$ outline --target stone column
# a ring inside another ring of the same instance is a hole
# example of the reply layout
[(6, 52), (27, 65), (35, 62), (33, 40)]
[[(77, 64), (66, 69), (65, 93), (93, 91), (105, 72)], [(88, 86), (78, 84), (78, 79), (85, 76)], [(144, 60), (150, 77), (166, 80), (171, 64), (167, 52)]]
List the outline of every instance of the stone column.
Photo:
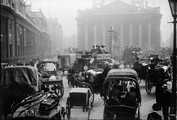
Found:
[(88, 33), (87, 26), (85, 26), (85, 50), (88, 50)]
[(148, 45), (147, 49), (150, 50), (151, 48), (151, 23), (148, 23)]
[(102, 31), (103, 35), (103, 39), (102, 44), (105, 45), (106, 45), (105, 38), (105, 26), (103, 24)]
[(124, 45), (123, 34), (124, 28), (123, 24), (121, 24), (120, 33), (120, 37), (121, 45), (120, 43), (121, 47), (120, 45), (122, 51), (124, 47)]
[(120, 57), (121, 58), (122, 58), (122, 54), (123, 56), (122, 51), (124, 50), (124, 46), (123, 35), (124, 27), (122, 23), (120, 26), (120, 35), (119, 33), (120, 37), (120, 45), (118, 54)]
[(129, 47), (132, 46), (132, 24), (130, 24), (130, 36)]
[(139, 24), (139, 44), (138, 42), (140, 49), (142, 46), (142, 26), (143, 25)]
[(96, 35), (97, 37), (96, 28), (96, 24), (94, 27), (94, 45), (98, 44), (97, 43), (97, 38)]

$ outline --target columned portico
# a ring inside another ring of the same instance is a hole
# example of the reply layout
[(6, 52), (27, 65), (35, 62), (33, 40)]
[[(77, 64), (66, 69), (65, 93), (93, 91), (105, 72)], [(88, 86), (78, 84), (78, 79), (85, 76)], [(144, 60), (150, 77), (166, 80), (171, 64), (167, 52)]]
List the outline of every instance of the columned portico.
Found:
[[(84, 43), (84, 47), (88, 49), (89, 49), (91, 44), (94, 45), (98, 44), (101, 45), (101, 44), (105, 45), (108, 50), (106, 51), (110, 51), (111, 46), (116, 49), (115, 50), (116, 54), (122, 54), (122, 52), (126, 46), (139, 47), (144, 51), (152, 49), (157, 49), (161, 46), (159, 44), (160, 39), (159, 34), (160, 36), (160, 23), (162, 15), (160, 13), (160, 9), (158, 8), (152, 8), (148, 7), (139, 9), (139, 7), (131, 4), (128, 4), (124, 2), (119, 0), (116, 0), (112, 2), (91, 10), (85, 10), (78, 12), (78, 18), (77, 16), (78, 27), (82, 28), (79, 24), (82, 24), (82, 26), (89, 25), (89, 30), (88, 28), (84, 31), (87, 32), (87, 36), (82, 29), (78, 35), (78, 43), (79, 49), (83, 49), (82, 43)], [(114, 32), (112, 37), (110, 38), (110, 34), (108, 31), (110, 27), (110, 26), (114, 26)], [(112, 44), (110, 44), (110, 39), (113, 39)], [(86, 46), (87, 42), (89, 44), (87, 48)], [(117, 35), (117, 30), (119, 30), (118, 34)], [(84, 38), (82, 37), (84, 34)], [(153, 25), (153, 30), (152, 28)], [(121, 55), (120, 58), (122, 57)]]

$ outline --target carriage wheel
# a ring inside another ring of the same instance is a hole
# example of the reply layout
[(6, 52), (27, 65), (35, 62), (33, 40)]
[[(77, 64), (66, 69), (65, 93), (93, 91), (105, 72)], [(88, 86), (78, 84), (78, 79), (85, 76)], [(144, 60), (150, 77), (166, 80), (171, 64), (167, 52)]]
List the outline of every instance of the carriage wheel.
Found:
[(90, 119), (90, 112), (92, 107), (92, 103), (90, 102), (89, 101), (88, 110), (88, 120)]
[(70, 119), (71, 111), (70, 100), (68, 96), (66, 104), (66, 114), (68, 119)]
[(137, 112), (135, 116), (137, 116), (135, 118), (137, 119), (135, 120), (140, 120), (140, 103), (137, 108)]
[(85, 82), (83, 87), (88, 88), (91, 90), (91, 94), (93, 98), (91, 103), (91, 107), (94, 101), (94, 91), (91, 85), (86, 83)]
[(58, 85), (53, 87), (55, 87), (55, 92), (58, 96), (59, 94), (59, 97), (63, 97), (64, 93), (64, 89), (63, 84), (61, 87)]
[(152, 89), (152, 85), (151, 80), (148, 74), (145, 81), (145, 87), (147, 94), (150, 94)]

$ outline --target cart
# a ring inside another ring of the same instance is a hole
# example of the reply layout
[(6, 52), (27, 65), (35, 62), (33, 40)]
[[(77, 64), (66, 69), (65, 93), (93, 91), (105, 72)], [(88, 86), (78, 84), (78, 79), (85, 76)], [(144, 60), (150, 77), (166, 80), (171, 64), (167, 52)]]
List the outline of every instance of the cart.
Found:
[(132, 69), (113, 69), (109, 71), (107, 76), (104, 82), (103, 91), (104, 102), (105, 102), (103, 117), (104, 120), (112, 120), (116, 119), (121, 120), (139, 120), (140, 118), (140, 112), (141, 96), (138, 81), (138, 76), (136, 72)]
[(70, 119), (71, 112), (71, 108), (75, 108), (79, 106), (83, 109), (83, 113), (84, 111), (88, 111), (88, 120), (90, 116), (90, 111), (92, 107), (93, 101), (93, 94), (89, 88), (72, 88), (70, 92), (69, 93), (69, 97), (67, 98), (66, 105), (66, 114), (68, 119)]

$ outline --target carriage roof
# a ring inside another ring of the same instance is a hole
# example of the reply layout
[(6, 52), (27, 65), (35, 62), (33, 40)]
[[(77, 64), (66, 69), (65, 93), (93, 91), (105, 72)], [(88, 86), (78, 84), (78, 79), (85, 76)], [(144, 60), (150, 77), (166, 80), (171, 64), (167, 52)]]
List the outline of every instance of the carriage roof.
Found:
[(124, 68), (126, 69), (112, 69), (109, 71), (105, 80), (105, 82), (111, 81), (111, 78), (116, 78), (125, 79), (129, 80), (127, 79), (137, 81), (138, 77), (137, 72), (135, 70), (128, 68)]
[(55, 60), (51, 59), (43, 59), (45, 60), (40, 60), (37, 64), (37, 69), (41, 64), (50, 63), (57, 64), (59, 63)]
[[(30, 79), (27, 77), (30, 77), (36, 80), (38, 79), (38, 74), (36, 73), (38, 73), (36, 68), (32, 66), (9, 66), (7, 67), (3, 70), (7, 73), (4, 74), (8, 74), (10, 75), (8, 76), (13, 75), (13, 79), (16, 79), (20, 76), (18, 75), (24, 76), (22, 75), (26, 76), (22, 78)], [(6, 78), (7, 79), (10, 77)]]

